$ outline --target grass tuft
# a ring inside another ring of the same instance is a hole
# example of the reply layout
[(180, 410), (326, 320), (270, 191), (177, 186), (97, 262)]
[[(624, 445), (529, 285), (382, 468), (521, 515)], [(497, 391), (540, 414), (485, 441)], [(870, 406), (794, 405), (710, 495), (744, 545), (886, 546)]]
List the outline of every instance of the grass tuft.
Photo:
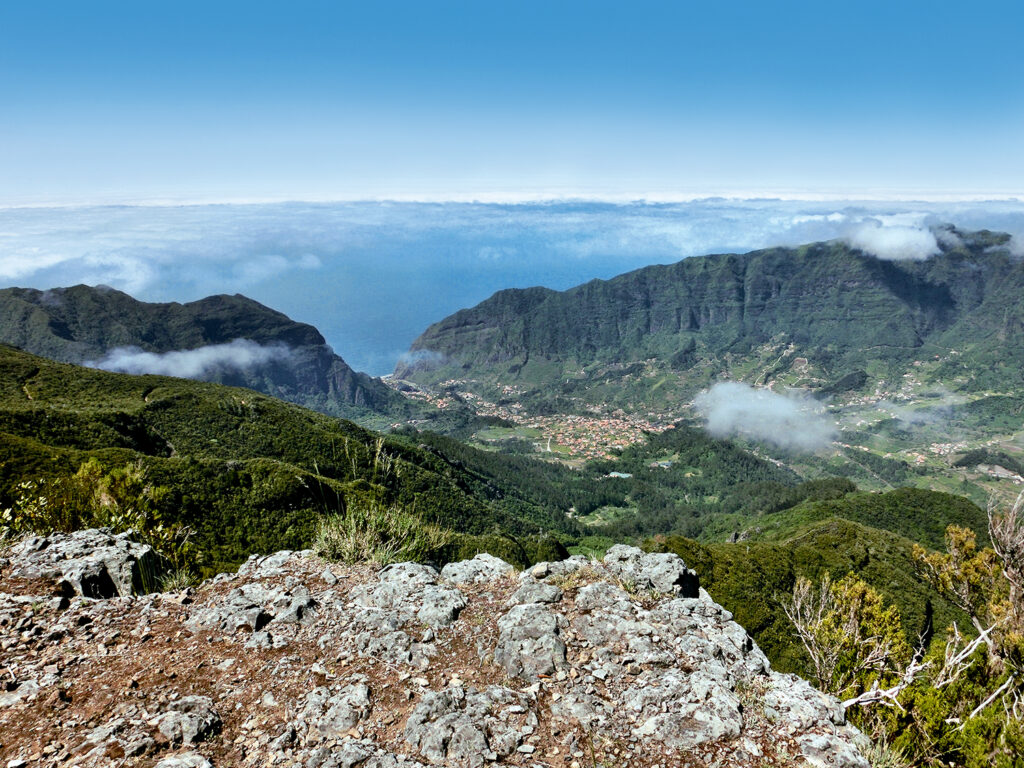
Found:
[(345, 512), (326, 516), (319, 522), (314, 544), (315, 551), (325, 559), (351, 564), (366, 562), (383, 565), (401, 561), (424, 560), (448, 544), (452, 538), (451, 531), (420, 520), (395, 504), (387, 505), (377, 500), (350, 503)]

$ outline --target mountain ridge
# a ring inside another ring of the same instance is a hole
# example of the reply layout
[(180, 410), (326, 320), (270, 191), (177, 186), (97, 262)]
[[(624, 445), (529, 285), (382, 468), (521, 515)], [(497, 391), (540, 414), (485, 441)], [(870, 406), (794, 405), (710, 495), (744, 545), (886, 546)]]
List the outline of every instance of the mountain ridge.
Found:
[[(845, 373), (882, 364), (887, 369), (874, 371), (873, 380), (901, 370), (917, 354), (944, 354), (955, 345), (965, 347), (978, 361), (995, 363), (1006, 348), (1024, 356), (1024, 301), (1024, 266), (1008, 252), (1009, 235), (985, 231), (968, 233), (947, 227), (938, 254), (924, 261), (886, 261), (835, 240), (792, 248), (770, 248), (743, 254), (718, 254), (684, 259), (673, 264), (648, 266), (607, 280), (593, 280), (562, 292), (538, 288), (503, 290), (472, 308), (464, 309), (430, 326), (410, 347), (423, 361), (397, 366), (394, 376), (427, 383), (447, 378), (481, 377), (523, 379), (539, 384), (586, 379), (588, 366), (653, 361), (656, 368), (678, 374), (692, 391), (723, 372), (736, 373), (731, 358), (752, 354), (758, 346), (774, 343), (794, 347), (789, 359), (806, 358), (819, 378), (836, 379)], [(1016, 383), (1021, 383), (1020, 372), (1002, 371)], [(962, 361), (951, 361), (951, 369), (962, 370)]]
[(411, 412), (410, 403), (377, 379), (353, 370), (330, 346), (314, 326), (302, 323), (241, 294), (218, 294), (191, 302), (148, 303), (109, 287), (80, 285), (43, 291), (25, 288), (0, 289), (0, 341), (60, 362), (94, 364), (115, 349), (132, 348), (156, 354), (194, 350), (244, 339), (263, 345), (285, 345), (289, 353), (242, 368), (209, 370), (201, 380), (249, 388), (334, 415), (350, 417), (364, 416), (368, 413), (407, 415)]

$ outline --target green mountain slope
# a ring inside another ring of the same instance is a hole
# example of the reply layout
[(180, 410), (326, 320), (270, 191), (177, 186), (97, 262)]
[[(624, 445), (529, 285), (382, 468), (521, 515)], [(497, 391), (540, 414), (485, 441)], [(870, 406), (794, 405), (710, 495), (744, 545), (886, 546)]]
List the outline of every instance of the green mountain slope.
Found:
[(167, 377), (118, 374), (52, 362), (0, 344), (0, 508), (12, 502), (20, 481), (70, 475), (91, 456), (110, 468), (141, 460), (153, 482), (171, 490), (168, 503), (175, 521), (195, 527), (200, 545), (213, 563), (234, 564), (252, 552), (308, 546), (319, 516), (344, 509), (347, 499), (364, 497), (375, 489), (419, 517), (460, 533), (530, 535), (552, 530), (574, 531), (578, 526), (547, 500), (503, 485), (496, 470), (474, 468), (403, 436), (385, 437), (348, 423), (248, 390)]
[[(763, 383), (785, 375), (805, 386), (859, 388), (877, 380), (898, 377), (915, 358), (948, 357), (949, 372), (977, 388), (997, 380), (1003, 387), (1024, 385), (1024, 265), (1008, 252), (1009, 235), (986, 232), (964, 233), (949, 229), (940, 254), (924, 261), (886, 261), (854, 249), (841, 241), (688, 259), (669, 265), (648, 267), (608, 280), (596, 280), (561, 293), (540, 288), (502, 291), (473, 308), (460, 311), (428, 328), (413, 344), (412, 350), (437, 352), (415, 366), (399, 366), (395, 375), (426, 383), (454, 378), (532, 387), (537, 398), (559, 392), (579, 395), (590, 402), (666, 406), (722, 374)], [(976, 369), (981, 362), (997, 366), (990, 375)]]
[(244, 339), (287, 352), (247, 366), (211, 366), (200, 374), (203, 380), (250, 388), (333, 415), (358, 418), (381, 414), (404, 418), (417, 411), (408, 401), (375, 378), (353, 371), (327, 344), (316, 328), (293, 320), (242, 295), (218, 295), (187, 303), (145, 303), (112, 288), (80, 286), (43, 291), (19, 288), (0, 289), (0, 341), (57, 361), (79, 364), (101, 360), (113, 350), (127, 348), (156, 353), (198, 349)]
[(648, 550), (676, 552), (697, 571), (703, 585), (714, 598), (734, 614), (737, 621), (748, 630), (778, 669), (804, 673), (804, 651), (782, 609), (782, 602), (791, 594), (797, 577), (804, 576), (816, 583), (827, 572), (836, 580), (853, 571), (898, 607), (909, 642), (916, 643), (921, 632), (942, 634), (952, 622), (969, 629), (967, 617), (941, 597), (916, 573), (913, 555), (913, 541), (897, 534), (837, 517), (829, 517), (792, 530), (780, 540), (704, 544), (677, 536), (657, 538), (645, 544)]

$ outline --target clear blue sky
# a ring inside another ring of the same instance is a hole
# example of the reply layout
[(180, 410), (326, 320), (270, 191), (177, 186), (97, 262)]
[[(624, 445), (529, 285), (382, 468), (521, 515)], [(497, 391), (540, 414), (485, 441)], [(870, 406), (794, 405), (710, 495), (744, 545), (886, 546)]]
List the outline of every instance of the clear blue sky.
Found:
[(0, 3), (0, 203), (174, 199), (512, 198), (540, 193), (619, 197), (769, 193), (854, 196), (1024, 194), (1024, 2), (663, 2), (385, 2), (146, 2), (12, 1)]

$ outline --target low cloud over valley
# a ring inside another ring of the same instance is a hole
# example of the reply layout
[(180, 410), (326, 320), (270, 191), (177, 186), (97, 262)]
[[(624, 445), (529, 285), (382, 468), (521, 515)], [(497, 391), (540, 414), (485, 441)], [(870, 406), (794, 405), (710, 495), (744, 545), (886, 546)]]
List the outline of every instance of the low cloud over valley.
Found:
[(319, 328), (333, 347), (357, 369), (377, 374), (391, 372), (401, 353), (429, 325), (502, 289), (540, 285), (560, 290), (655, 263), (671, 263), (686, 257), (841, 239), (882, 259), (923, 259), (936, 252), (944, 233), (936, 227), (948, 221), (965, 230), (988, 228), (1017, 234), (1010, 248), (1024, 255), (1024, 203), (1018, 201), (974, 202), (913, 202), (709, 199), (658, 203), (617, 203), (574, 201), (499, 203), (352, 202), (0, 209), (0, 284), (37, 288), (106, 283), (146, 301), (189, 301), (213, 294), (239, 292)]
[(228, 343), (211, 345), (189, 350), (179, 350), (162, 353), (147, 352), (137, 347), (122, 347), (111, 350), (102, 359), (86, 362), (87, 366), (115, 372), (134, 374), (153, 374), (203, 380), (214, 374), (247, 370), (265, 363), (286, 359), (290, 354), (288, 347), (282, 344), (264, 346), (247, 339), (236, 339)]
[(767, 389), (757, 388), (738, 382), (721, 382), (698, 395), (694, 402), (695, 409), (705, 419), (707, 431), (714, 437), (723, 438), (738, 436), (788, 449), (811, 452), (827, 449), (836, 435), (835, 425), (825, 414), (819, 402), (803, 396), (779, 394)]

